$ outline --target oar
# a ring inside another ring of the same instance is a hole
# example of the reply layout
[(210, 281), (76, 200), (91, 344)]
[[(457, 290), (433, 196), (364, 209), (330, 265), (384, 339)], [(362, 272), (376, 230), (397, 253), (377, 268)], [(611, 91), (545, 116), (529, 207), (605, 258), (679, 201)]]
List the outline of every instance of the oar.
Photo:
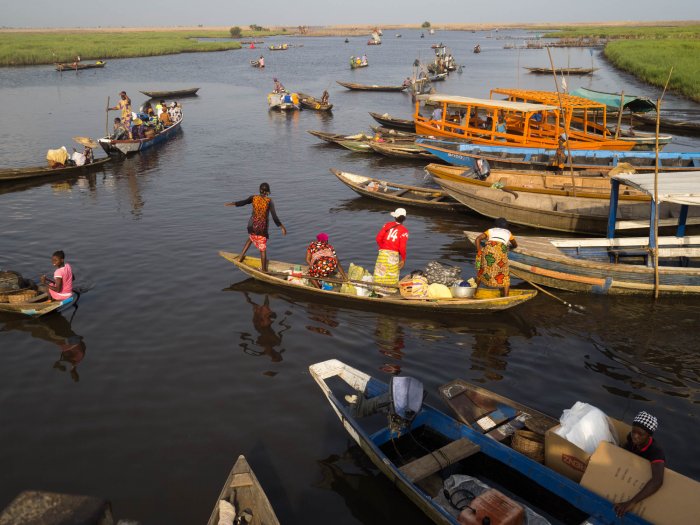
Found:
[(568, 302), (531, 281), (522, 277), (518, 277), (522, 280), (526, 282), (538, 290), (553, 298), (558, 301), (562, 303), (569, 308), (577, 311), (581, 313), (585, 313), (585, 307), (578, 305), (573, 304)]
[(349, 283), (362, 286), (370, 287), (389, 288), (398, 289), (398, 286), (354, 280), (349, 279), (345, 280), (326, 277), (317, 277), (306, 274), (297, 275), (293, 275), (282, 272), (268, 272), (269, 275), (284, 277), (290, 277), (290, 276), (333, 283), (340, 284), (345, 284)]

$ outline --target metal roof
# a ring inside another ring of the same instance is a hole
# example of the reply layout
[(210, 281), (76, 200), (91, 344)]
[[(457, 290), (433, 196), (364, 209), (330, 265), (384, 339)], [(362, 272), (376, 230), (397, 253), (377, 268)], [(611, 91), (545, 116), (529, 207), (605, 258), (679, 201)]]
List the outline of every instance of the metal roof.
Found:
[(434, 102), (442, 102), (485, 107), (489, 107), (524, 112), (535, 112), (545, 110), (559, 110), (559, 106), (548, 105), (536, 103), (529, 103), (493, 100), (458, 96), (442, 95), (431, 95), (425, 99)]
[[(696, 171), (688, 171), (684, 172), (660, 172), (658, 175), (658, 197), (660, 202), (667, 202), (690, 205), (700, 205), (700, 173)], [(626, 185), (637, 189), (648, 194), (653, 198), (654, 194), (654, 173), (639, 173), (631, 174), (621, 173), (610, 177)]]
[(491, 90), (491, 94), (500, 94), (534, 102), (553, 105), (558, 108), (561, 100), (561, 104), (565, 107), (577, 109), (604, 109), (606, 106), (602, 103), (578, 96), (565, 93), (556, 94), (557, 92), (514, 89), (497, 88)]

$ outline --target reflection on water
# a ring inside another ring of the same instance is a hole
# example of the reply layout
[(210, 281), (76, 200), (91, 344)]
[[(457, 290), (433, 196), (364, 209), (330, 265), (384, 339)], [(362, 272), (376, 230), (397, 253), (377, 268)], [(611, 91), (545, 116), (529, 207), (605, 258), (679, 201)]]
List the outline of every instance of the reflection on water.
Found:
[[(375, 334), (376, 344), (380, 353), (389, 358), (396, 361), (401, 361), (404, 354), (403, 350), (405, 346), (404, 333), (401, 326), (396, 318), (385, 316), (377, 316)], [(399, 363), (389, 362), (383, 364), (379, 369), (386, 373), (397, 375), (402, 371)]]
[(252, 306), (253, 312), (252, 322), (254, 329), (258, 332), (258, 336), (254, 339), (253, 335), (247, 332), (240, 332), (241, 343), (239, 343), (245, 353), (252, 356), (268, 356), (272, 362), (278, 362), (282, 361), (282, 353), (286, 350), (283, 348), (277, 349), (282, 343), (282, 334), (292, 327), (286, 323), (287, 316), (276, 323), (281, 329), (275, 331), (274, 325), (278, 315), (270, 308), (270, 301), (269, 296), (265, 294), (262, 304), (258, 304), (253, 301), (248, 292), (242, 292), (245, 298), (246, 302)]
[(70, 319), (66, 319), (61, 313), (50, 314), (45, 317), (36, 319), (11, 316), (0, 316), (0, 332), (18, 331), (28, 333), (34, 338), (54, 343), (58, 348), (57, 360), (53, 363), (53, 368), (61, 372), (68, 372), (74, 382), (78, 382), (80, 378), (76, 367), (83, 361), (86, 351), (86, 345), (83, 337), (75, 333), (72, 328), (72, 321), (77, 310), (77, 306), (72, 312)]

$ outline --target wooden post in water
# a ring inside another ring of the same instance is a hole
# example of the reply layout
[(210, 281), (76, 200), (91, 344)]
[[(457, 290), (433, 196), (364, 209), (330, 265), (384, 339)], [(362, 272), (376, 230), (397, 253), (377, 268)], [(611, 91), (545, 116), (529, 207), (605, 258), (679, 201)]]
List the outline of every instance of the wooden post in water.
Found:
[(624, 106), (624, 90), (621, 91), (620, 99), (620, 103), (618, 111), (618, 116), (616, 128), (614, 138), (617, 140), (619, 136)]
[[(547, 45), (547, 50), (552, 70), (554, 76), (555, 86), (557, 93), (558, 97), (561, 116), (564, 117), (564, 112), (563, 105), (559, 88), (558, 81), (556, 74), (556, 70), (554, 66), (553, 61), (550, 49)], [(569, 142), (569, 137), (567, 132), (566, 137), (566, 143), (567, 153), (570, 175), (572, 183), (572, 188), (573, 196), (576, 197), (576, 189), (571, 152)]]
[(657, 106), (656, 110), (657, 114), (655, 132), (655, 159), (654, 182), (654, 200), (656, 211), (654, 215), (654, 225), (653, 223), (655, 244), (653, 253), (654, 269), (654, 298), (658, 300), (659, 294), (659, 280), (658, 257), (659, 249), (658, 244), (658, 221), (659, 213), (658, 190), (659, 160), (659, 143), (660, 121), (660, 112), (662, 100), (668, 86), (673, 70), (673, 65), (669, 71), (669, 75), (661, 95), (657, 101)]

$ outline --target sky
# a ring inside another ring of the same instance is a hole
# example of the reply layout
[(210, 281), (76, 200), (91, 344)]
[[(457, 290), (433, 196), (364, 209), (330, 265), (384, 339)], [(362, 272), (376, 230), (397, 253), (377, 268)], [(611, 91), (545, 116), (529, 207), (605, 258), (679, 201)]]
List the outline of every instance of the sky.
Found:
[(286, 0), (147, 0), (35, 0), (3, 0), (0, 10), (0, 27), (102, 27), (195, 26), (201, 24), (205, 26), (289, 25), (382, 24), (419, 24), (426, 20), (436, 25), (443, 23), (514, 23), (688, 20), (700, 20), (700, 2), (696, 0), (636, 0), (625, 2), (618, 0), (510, 0), (489, 1), (459, 0), (304, 0), (293, 2)]

